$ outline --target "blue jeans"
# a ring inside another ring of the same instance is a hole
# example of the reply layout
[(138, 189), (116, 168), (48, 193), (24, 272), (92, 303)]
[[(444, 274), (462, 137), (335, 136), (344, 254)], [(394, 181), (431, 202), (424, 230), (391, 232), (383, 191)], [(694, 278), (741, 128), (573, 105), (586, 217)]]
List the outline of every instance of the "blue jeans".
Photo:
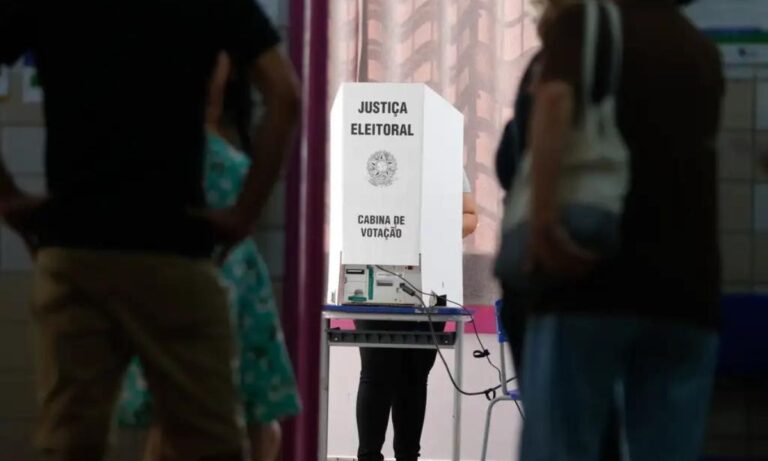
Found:
[(718, 337), (714, 332), (686, 325), (625, 316), (570, 314), (550, 314), (532, 317), (528, 324), (523, 358), (526, 419), (523, 435), (520, 461), (596, 461), (599, 455), (601, 438), (613, 403), (618, 403), (622, 420), (624, 458), (633, 461), (695, 461), (699, 453), (708, 413), (717, 356)]

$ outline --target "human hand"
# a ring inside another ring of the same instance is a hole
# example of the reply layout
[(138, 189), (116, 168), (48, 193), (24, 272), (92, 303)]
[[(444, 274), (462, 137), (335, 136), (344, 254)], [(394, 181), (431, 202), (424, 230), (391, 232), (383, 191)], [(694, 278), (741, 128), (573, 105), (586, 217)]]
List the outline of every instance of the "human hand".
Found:
[(599, 259), (597, 255), (581, 247), (571, 238), (566, 229), (559, 224), (545, 225), (532, 230), (531, 238), (530, 259), (527, 270), (540, 269), (548, 274), (576, 278), (585, 276), (592, 270)]
[(21, 237), (24, 241), (30, 254), (34, 256), (38, 246), (38, 241), (37, 230), (33, 222), (33, 218), (35, 213), (42, 205), (46, 200), (41, 197), (31, 196), (22, 192), (17, 192), (12, 194), (0, 197), (0, 219)]

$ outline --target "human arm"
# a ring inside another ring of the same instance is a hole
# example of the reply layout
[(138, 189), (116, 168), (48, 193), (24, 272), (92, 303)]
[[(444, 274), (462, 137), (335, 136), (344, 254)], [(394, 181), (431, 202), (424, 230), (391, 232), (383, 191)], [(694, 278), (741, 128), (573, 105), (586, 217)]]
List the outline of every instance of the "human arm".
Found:
[(564, 158), (568, 151), (573, 127), (576, 123), (579, 95), (575, 88), (581, 88), (580, 73), (581, 44), (572, 38), (581, 36), (581, 10), (574, 10), (556, 20), (552, 27), (553, 33), (546, 37), (543, 61), (542, 80), (536, 85), (531, 130), (532, 181), (531, 224), (531, 264), (545, 272), (566, 275), (580, 275), (589, 270), (594, 262), (595, 256), (581, 248), (573, 241), (560, 221), (561, 211), (559, 181)]
[(573, 92), (570, 85), (561, 81), (553, 81), (541, 84), (537, 89), (532, 128), (532, 192), (531, 220), (534, 231), (543, 230), (559, 224), (560, 207), (559, 198), (559, 178), (564, 156), (568, 148), (569, 136), (573, 122), (574, 104)]
[(465, 238), (473, 233), (476, 229), (478, 222), (476, 202), (472, 193), (472, 186), (466, 171), (463, 171), (463, 184), (462, 207), (462, 237)]
[(280, 170), (291, 147), (300, 112), (300, 84), (290, 61), (280, 49), (279, 38), (264, 14), (252, 0), (228, 0), (222, 3), (224, 21), (222, 28), (227, 34), (223, 47), (236, 63), (246, 66), (248, 77), (251, 83), (262, 95), (264, 113), (259, 124), (253, 130), (250, 146), (244, 146), (252, 160), (241, 194), (233, 207), (224, 210), (210, 211), (208, 215), (223, 240), (234, 243), (249, 235), (279, 177)]
[(463, 195), (462, 209), (463, 207), (462, 222), (462, 236), (465, 238), (473, 233), (476, 229), (478, 224), (478, 220), (475, 200), (471, 192), (465, 192)]
[(242, 191), (234, 207), (208, 213), (224, 240), (236, 242), (248, 236), (262, 211), (278, 178), (288, 152), (290, 150), (300, 111), (300, 101), (298, 80), (288, 59), (276, 47), (264, 53), (249, 69), (250, 79), (263, 96), (264, 108), (265, 112), (260, 122), (254, 129), (251, 146), (245, 146), (248, 150), (252, 161), (245, 180)]
[(249, 228), (260, 214), (277, 180), (285, 159), (291, 147), (300, 112), (300, 91), (297, 77), (288, 58), (275, 47), (263, 54), (252, 66), (250, 70), (251, 80), (263, 96), (265, 113), (251, 138), (250, 152), (252, 163), (247, 175), (242, 192), (235, 207), (242, 216), (249, 221)]

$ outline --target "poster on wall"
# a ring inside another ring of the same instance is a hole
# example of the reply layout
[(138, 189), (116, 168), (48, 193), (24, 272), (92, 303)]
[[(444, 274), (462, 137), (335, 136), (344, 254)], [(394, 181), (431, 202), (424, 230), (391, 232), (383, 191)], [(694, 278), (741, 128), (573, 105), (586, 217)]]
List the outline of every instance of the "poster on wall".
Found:
[(723, 59), (726, 64), (761, 64), (768, 63), (768, 1), (762, 0), (700, 0), (685, 10), (691, 20), (708, 35), (718, 43), (723, 55)]
[(25, 104), (37, 104), (42, 102), (43, 98), (43, 91), (40, 84), (38, 71), (37, 71), (33, 55), (28, 54), (23, 58), (22, 73), (23, 82), (22, 85), (22, 99)]
[(752, 28), (768, 30), (768, 3), (764, 0), (699, 0), (686, 9), (688, 16), (698, 25), (704, 29), (729, 27), (730, 28)]
[(9, 96), (10, 86), (10, 68), (6, 66), (0, 66), (0, 99), (7, 98)]

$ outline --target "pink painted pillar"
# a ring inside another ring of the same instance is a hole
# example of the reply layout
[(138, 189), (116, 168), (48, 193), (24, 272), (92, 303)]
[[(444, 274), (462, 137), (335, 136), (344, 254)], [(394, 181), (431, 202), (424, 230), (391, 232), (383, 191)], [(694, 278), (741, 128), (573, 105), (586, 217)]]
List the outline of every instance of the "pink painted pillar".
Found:
[(283, 321), (288, 345), (296, 372), (303, 405), (303, 413), (285, 425), (284, 461), (314, 461), (318, 459), (319, 389), (319, 357), (324, 264), (324, 227), (327, 117), (328, 13), (328, 0), (290, 0), (290, 42), (291, 56), (302, 77), (304, 102), (300, 142), (289, 166), (285, 206), (286, 218), (285, 284)]

